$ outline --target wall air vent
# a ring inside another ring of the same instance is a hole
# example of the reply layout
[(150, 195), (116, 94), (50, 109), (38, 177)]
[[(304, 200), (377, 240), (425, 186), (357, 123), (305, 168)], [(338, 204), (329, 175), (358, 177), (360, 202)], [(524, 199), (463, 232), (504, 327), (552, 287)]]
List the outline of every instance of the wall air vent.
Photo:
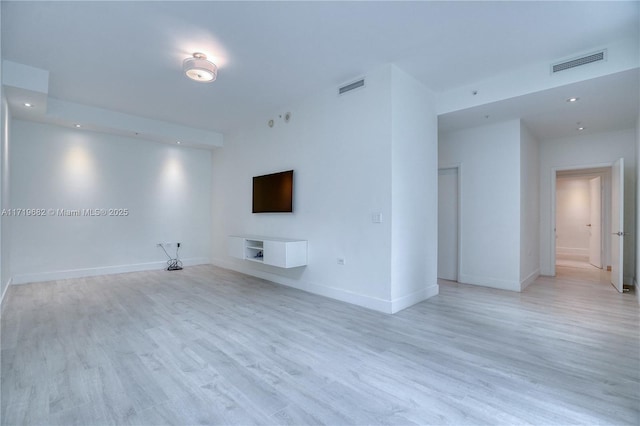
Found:
[(341, 95), (345, 93), (365, 86), (365, 79), (361, 79), (341, 87), (338, 90), (338, 94)]
[(559, 63), (552, 65), (552, 73), (556, 73), (562, 71), (573, 68), (592, 63), (602, 61), (606, 61), (606, 49), (598, 52), (581, 57)]

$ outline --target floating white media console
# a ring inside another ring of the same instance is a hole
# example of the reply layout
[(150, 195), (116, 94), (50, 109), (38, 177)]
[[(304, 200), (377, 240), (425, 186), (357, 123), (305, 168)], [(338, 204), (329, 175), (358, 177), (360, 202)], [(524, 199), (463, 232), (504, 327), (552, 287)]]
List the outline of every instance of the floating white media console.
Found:
[(291, 268), (303, 266), (307, 264), (307, 240), (296, 240), (268, 237), (246, 236), (230, 236), (228, 239), (228, 254), (233, 257), (282, 268)]

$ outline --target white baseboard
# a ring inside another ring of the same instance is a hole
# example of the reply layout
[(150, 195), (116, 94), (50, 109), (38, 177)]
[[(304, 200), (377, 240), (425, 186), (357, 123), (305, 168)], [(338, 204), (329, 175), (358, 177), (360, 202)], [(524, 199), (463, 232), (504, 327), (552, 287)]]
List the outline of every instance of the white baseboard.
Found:
[(634, 289), (638, 305), (640, 305), (640, 288), (638, 287), (638, 283), (637, 279), (634, 278)]
[(283, 285), (359, 306), (381, 312), (391, 314), (433, 296), (438, 294), (439, 288), (436, 284), (424, 290), (393, 301), (373, 297), (360, 294), (337, 288), (320, 285), (300, 280), (296, 280), (266, 271), (252, 268), (253, 264), (245, 266), (232, 261), (217, 258), (212, 260), (213, 265), (271, 281)]
[[(115, 274), (163, 269), (167, 267), (166, 261), (153, 262), (134, 264), (110, 266), (69, 270), (54, 271), (34, 273), (18, 274), (14, 275), (12, 284), (17, 285), (38, 282), (42, 282), (66, 279)], [(210, 264), (209, 260), (205, 258), (188, 258), (181, 260), (184, 266), (191, 266), (205, 264)]]
[(553, 277), (557, 274), (553, 273), (552, 274), (552, 270), (550, 268), (546, 267), (542, 267), (540, 270), (540, 275), (543, 276), (549, 277)]
[(489, 277), (484, 277), (465, 274), (461, 273), (458, 280), (460, 283), (477, 285), (499, 289), (519, 292), (521, 287), (520, 281), (511, 281)]
[(520, 291), (522, 291), (537, 279), (540, 275), (540, 270), (536, 269), (523, 280), (521, 280), (520, 285)]
[(391, 301), (391, 313), (396, 313), (400, 311), (423, 301), (439, 294), (439, 284), (434, 284), (425, 289), (420, 290), (409, 295), (398, 298)]

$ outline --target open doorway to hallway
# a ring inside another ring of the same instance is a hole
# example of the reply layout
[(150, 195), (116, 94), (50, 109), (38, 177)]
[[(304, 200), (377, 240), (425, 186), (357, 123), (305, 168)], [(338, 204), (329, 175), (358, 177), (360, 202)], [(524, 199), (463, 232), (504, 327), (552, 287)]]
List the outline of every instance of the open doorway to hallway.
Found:
[(438, 173), (438, 261), (437, 278), (452, 281), (458, 281), (459, 259), (459, 238), (460, 178), (460, 165), (449, 167), (439, 168)]
[(610, 206), (611, 188), (611, 168), (599, 168), (556, 171), (556, 230), (555, 234), (556, 242), (555, 262), (557, 267), (563, 268), (565, 274), (573, 272), (578, 273), (582, 270), (605, 271), (610, 264), (610, 235), (605, 231), (611, 228), (611, 210)]

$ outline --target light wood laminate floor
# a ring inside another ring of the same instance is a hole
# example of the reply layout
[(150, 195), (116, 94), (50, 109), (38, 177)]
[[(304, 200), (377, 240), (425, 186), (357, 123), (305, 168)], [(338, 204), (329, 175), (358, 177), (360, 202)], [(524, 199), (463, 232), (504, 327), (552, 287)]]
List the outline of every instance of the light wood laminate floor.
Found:
[(2, 319), (1, 354), (1, 424), (30, 424), (136, 424), (140, 425), (173, 424), (293, 424), (366, 425), (389, 424), (539, 424), (639, 424), (639, 309), (634, 295), (620, 294), (603, 281), (607, 275), (558, 268), (558, 278), (540, 278), (521, 294), (442, 281), (439, 295), (394, 315), (382, 314), (211, 266), (198, 266), (179, 272), (146, 272), (14, 286), (9, 289)]

